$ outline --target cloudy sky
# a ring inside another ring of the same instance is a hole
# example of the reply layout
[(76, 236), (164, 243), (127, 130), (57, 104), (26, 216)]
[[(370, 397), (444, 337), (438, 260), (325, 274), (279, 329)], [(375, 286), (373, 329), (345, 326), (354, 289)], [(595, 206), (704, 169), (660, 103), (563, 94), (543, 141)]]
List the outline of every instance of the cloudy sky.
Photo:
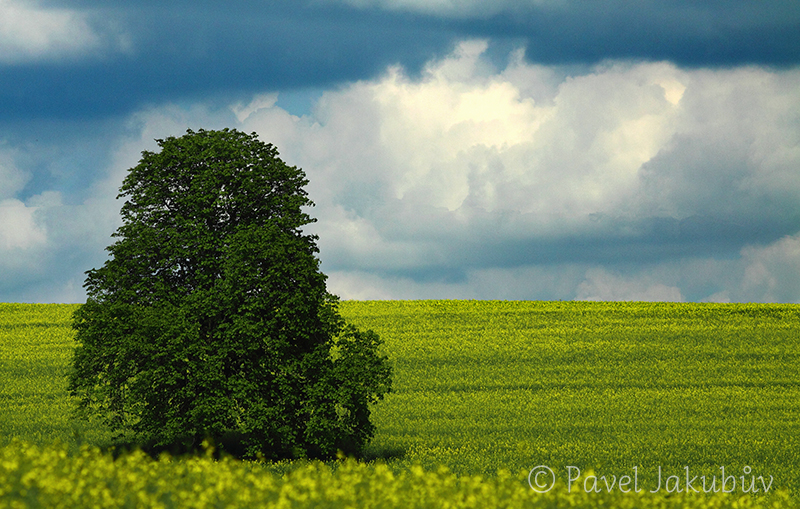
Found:
[(285, 161), (306, 170), (324, 272), (329, 275), (329, 290), (347, 299), (431, 298), (800, 302), (800, 4), (795, 0), (622, 1), (530, 0), (241, 0), (237, 2), (126, 0), (0, 0), (0, 302), (82, 302), (84, 271), (103, 264), (113, 231), (120, 225), (117, 191), (128, 169), (137, 163), (142, 150), (156, 150), (155, 139), (199, 129), (238, 128), (276, 145)]

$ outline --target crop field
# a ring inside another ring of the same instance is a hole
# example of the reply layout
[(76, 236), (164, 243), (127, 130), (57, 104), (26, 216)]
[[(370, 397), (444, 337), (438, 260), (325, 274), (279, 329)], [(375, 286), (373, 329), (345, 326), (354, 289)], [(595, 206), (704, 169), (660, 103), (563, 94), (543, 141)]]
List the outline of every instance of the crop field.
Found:
[(800, 305), (470, 301), (344, 301), (340, 312), (352, 323), (377, 331), (394, 366), (394, 391), (373, 409), (378, 430), (365, 462), (256, 464), (206, 458), (150, 460), (140, 453), (114, 460), (94, 447), (105, 445), (110, 438), (98, 425), (73, 419), (65, 378), (74, 345), (69, 321), (76, 305), (0, 305), (0, 507), (76, 506), (89, 495), (88, 507), (544, 507), (797, 507), (800, 482)]

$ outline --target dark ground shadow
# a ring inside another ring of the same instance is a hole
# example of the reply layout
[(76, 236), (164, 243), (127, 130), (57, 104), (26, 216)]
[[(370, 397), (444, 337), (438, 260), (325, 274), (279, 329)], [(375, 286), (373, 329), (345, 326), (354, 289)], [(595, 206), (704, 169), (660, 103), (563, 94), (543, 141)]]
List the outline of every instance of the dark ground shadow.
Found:
[(367, 462), (386, 462), (394, 460), (399, 460), (405, 458), (407, 451), (406, 447), (398, 446), (390, 446), (374, 447), (370, 445), (367, 445), (363, 453), (355, 458), (359, 460)]
[[(118, 439), (100, 447), (103, 452), (111, 454), (114, 459), (139, 450), (156, 460), (163, 454), (167, 454), (174, 458), (180, 458), (204, 456), (210, 456), (217, 460), (227, 456), (238, 460), (251, 459), (245, 457), (246, 448), (242, 442), (242, 437), (233, 434), (214, 439), (198, 440), (189, 438), (166, 445), (122, 439)], [(368, 444), (361, 453), (344, 452), (345, 457), (352, 457), (359, 461), (368, 462), (387, 462), (404, 458), (407, 452), (407, 448), (400, 446), (384, 446), (376, 447)], [(288, 455), (284, 454), (269, 458), (264, 458), (263, 461), (275, 461), (301, 459), (307, 459), (327, 461), (338, 459), (336, 456), (331, 457), (315, 456), (305, 457), (297, 455)]]

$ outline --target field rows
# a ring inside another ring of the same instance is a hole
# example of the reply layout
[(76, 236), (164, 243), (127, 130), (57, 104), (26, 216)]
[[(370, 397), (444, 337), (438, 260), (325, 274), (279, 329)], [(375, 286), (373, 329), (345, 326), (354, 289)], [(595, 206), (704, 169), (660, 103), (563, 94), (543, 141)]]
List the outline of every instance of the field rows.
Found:
[[(440, 491), (428, 501), (406, 507), (437, 507), (432, 500), (440, 496), (458, 501), (453, 507), (543, 507), (547, 499), (533, 493), (524, 478), (533, 466), (548, 465), (558, 474), (562, 489), (568, 466), (576, 466), (584, 473), (621, 477), (636, 469), (641, 485), (655, 486), (659, 467), (665, 472), (718, 476), (721, 467), (740, 476), (745, 471), (774, 480), (772, 489), (797, 493), (800, 484), (800, 366), (800, 305), (754, 305), (469, 301), (342, 302), (341, 311), (348, 320), (379, 333), (395, 369), (394, 391), (373, 409), (378, 431), (368, 453), (388, 468), (371, 466), (350, 473), (352, 482), (378, 484), (391, 473), (395, 487), (415, 480)], [(64, 448), (39, 453), (75, 459), (82, 443), (102, 446), (110, 437), (97, 425), (72, 419), (64, 379), (73, 346), (69, 318), (76, 306), (0, 304), (0, 447), (16, 438), (44, 446), (60, 440)], [(297, 463), (257, 467), (282, 487), (283, 473), (305, 468), (306, 484), (317, 485), (330, 469)], [(455, 483), (481, 475), (493, 503), (468, 503), (452, 493)], [(697, 499), (714, 507), (734, 503), (735, 495), (719, 493), (717, 498)], [(604, 503), (620, 507), (638, 499), (618, 493)], [(24, 447), (17, 442), (1, 450), (7, 459)], [(410, 473), (419, 466), (424, 472), (418, 480)], [(307, 507), (296, 501), (285, 507)], [(330, 507), (346, 507), (343, 499)], [(436, 473), (443, 464), (448, 474)], [(780, 506), (795, 504), (781, 499)]]
[(543, 463), (562, 468), (568, 465), (621, 472), (637, 464), (646, 475), (655, 475), (658, 466), (675, 469), (690, 466), (712, 471), (722, 465), (766, 469), (786, 487), (800, 487), (800, 478), (793, 467), (800, 464), (800, 307), (789, 305), (743, 305), (556, 302), (416, 301), (344, 302), (341, 310), (348, 319), (379, 332), (396, 367), (395, 393), (376, 409), (376, 421), (381, 431), (374, 446), (397, 447), (412, 444), (409, 457), (431, 469), (441, 462), (458, 472), (491, 474), (499, 469), (523, 470)]

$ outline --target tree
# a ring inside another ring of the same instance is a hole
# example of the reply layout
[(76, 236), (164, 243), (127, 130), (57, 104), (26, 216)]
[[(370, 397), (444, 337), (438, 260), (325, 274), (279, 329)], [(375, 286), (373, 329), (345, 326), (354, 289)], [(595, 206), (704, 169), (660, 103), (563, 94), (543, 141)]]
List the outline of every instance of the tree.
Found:
[(387, 358), (379, 354), (380, 339), (373, 331), (361, 331), (345, 323), (337, 309), (338, 299), (326, 291), (326, 276), (320, 271), (315, 236), (303, 233), (302, 227), (315, 221), (301, 209), (313, 205), (303, 188), (308, 183), (302, 170), (283, 163), (275, 147), (257, 140), (257, 136), (227, 129), (220, 131), (187, 131), (186, 136), (156, 140), (162, 151), (145, 153), (123, 182), (118, 198), (127, 198), (121, 210), (123, 224), (113, 236), (117, 239), (108, 249), (110, 256), (102, 268), (86, 271), (87, 302), (73, 314), (77, 343), (68, 387), (86, 413), (99, 415), (115, 432), (153, 445), (198, 444), (207, 437), (219, 441), (235, 436), (244, 456), (272, 458), (303, 456), (327, 457), (340, 450), (357, 454), (374, 434), (369, 407), (391, 390), (391, 370)]

